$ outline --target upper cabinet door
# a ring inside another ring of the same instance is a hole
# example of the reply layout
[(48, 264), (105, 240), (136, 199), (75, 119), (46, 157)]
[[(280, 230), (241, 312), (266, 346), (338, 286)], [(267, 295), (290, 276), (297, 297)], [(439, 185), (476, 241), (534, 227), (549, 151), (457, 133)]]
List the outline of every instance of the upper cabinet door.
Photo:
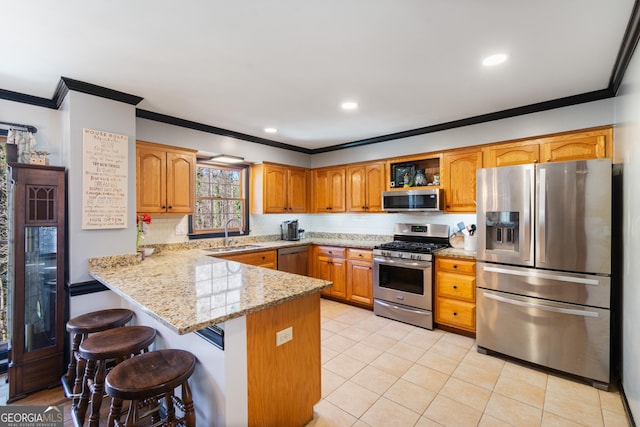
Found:
[(331, 188), (331, 194), (330, 201), (331, 199), (330, 212), (346, 212), (345, 182), (346, 172), (345, 168), (331, 169), (329, 175), (329, 181)]
[(328, 169), (314, 170), (314, 207), (316, 212), (322, 213), (345, 212), (346, 208), (345, 197), (345, 182), (346, 172), (345, 168), (337, 168), (333, 169)]
[(592, 159), (612, 157), (612, 128), (609, 127), (590, 131), (579, 132), (539, 139), (543, 153), (543, 160), (546, 162), (555, 162)]
[(386, 188), (386, 184), (385, 163), (383, 162), (367, 165), (366, 169), (366, 200), (367, 212), (382, 212), (382, 193)]
[(443, 156), (443, 164), (444, 162), (442, 184), (444, 189), (445, 203), (445, 212), (467, 212), (472, 213), (476, 211), (476, 169), (482, 168), (482, 152), (478, 150), (471, 150), (469, 151), (458, 151), (447, 153)]
[(195, 205), (195, 156), (190, 153), (182, 153), (167, 151), (167, 213), (193, 213)]
[(136, 152), (136, 178), (137, 184), (136, 188), (137, 212), (158, 213), (166, 212), (166, 152), (151, 148), (142, 147), (138, 146)]
[(357, 166), (351, 166), (347, 168), (347, 182), (346, 191), (347, 211), (352, 212), (366, 212), (367, 206), (366, 191), (366, 187), (365, 183), (366, 179), (366, 169), (364, 165), (359, 165)]
[(537, 163), (540, 161), (540, 148), (538, 143), (524, 142), (513, 143), (499, 144), (483, 148), (483, 167), (490, 167), (510, 166), (522, 164)]
[(289, 212), (296, 213), (303, 213), (307, 212), (307, 207), (308, 193), (307, 189), (308, 185), (308, 171), (301, 169), (289, 169), (288, 172), (287, 187)]
[(264, 213), (287, 213), (287, 168), (271, 165), (265, 165), (264, 170)]

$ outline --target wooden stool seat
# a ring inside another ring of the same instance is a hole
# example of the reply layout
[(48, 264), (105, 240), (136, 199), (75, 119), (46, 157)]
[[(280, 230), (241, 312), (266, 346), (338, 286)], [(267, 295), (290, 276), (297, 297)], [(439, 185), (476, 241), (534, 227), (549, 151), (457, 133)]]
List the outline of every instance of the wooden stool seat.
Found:
[[(108, 426), (119, 425), (123, 401), (131, 401), (127, 418), (126, 425), (132, 426), (137, 424), (139, 417), (138, 413), (139, 403), (163, 396), (166, 412), (166, 420), (171, 426), (183, 421), (186, 427), (195, 426), (195, 413), (190, 389), (187, 381), (194, 371), (196, 363), (196, 359), (194, 355), (187, 351), (175, 349), (166, 349), (149, 352), (124, 361), (113, 368), (109, 373), (105, 381), (105, 389), (108, 396), (113, 397), (108, 422)], [(161, 405), (157, 406), (139, 418), (153, 414), (152, 423), (158, 422), (160, 418), (157, 413)], [(182, 401), (174, 395), (174, 388), (182, 386)], [(176, 420), (174, 403), (180, 408), (184, 415)]]
[(66, 373), (62, 376), (61, 380), (66, 396), (73, 399), (77, 403), (81, 389), (82, 374), (85, 366), (80, 366), (80, 371), (78, 374), (78, 349), (81, 342), (90, 334), (118, 327), (124, 326), (133, 319), (134, 312), (127, 309), (108, 309), (88, 313), (80, 315), (69, 320), (66, 325), (66, 329), (72, 336), (72, 340), (70, 356), (70, 362)]
[(148, 347), (153, 343), (156, 335), (156, 329), (145, 326), (128, 326), (119, 328), (110, 329), (93, 334), (82, 341), (78, 350), (79, 359), (87, 362), (82, 383), (82, 392), (78, 404), (72, 407), (72, 413), (78, 426), (83, 424), (89, 401), (91, 402), (91, 414), (89, 420), (89, 426), (98, 426), (99, 420), (99, 414), (104, 392), (104, 384), (107, 361), (114, 360), (118, 363), (144, 351), (148, 351)]

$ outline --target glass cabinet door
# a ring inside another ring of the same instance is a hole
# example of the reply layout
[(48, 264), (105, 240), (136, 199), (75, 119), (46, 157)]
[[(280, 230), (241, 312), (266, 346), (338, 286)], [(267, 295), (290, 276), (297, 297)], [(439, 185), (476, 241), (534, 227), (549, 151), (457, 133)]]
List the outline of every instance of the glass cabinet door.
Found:
[(25, 261), (24, 300), (24, 351), (29, 352), (48, 347), (56, 344), (56, 322), (58, 314), (56, 309), (57, 295), (57, 227), (39, 226), (41, 227), (25, 227)]

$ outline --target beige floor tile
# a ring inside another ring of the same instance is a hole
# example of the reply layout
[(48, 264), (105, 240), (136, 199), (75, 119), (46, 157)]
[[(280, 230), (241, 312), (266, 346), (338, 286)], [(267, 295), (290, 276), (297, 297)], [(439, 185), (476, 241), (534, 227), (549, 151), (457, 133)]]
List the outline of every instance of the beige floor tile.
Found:
[(382, 397), (371, 406), (360, 419), (373, 427), (401, 427), (412, 426), (417, 422), (421, 415), (396, 403)]
[(414, 427), (439, 427), (443, 425), (441, 424), (440, 424), (423, 416), (418, 421), (415, 425)]
[(345, 329), (337, 333), (337, 334), (351, 339), (355, 341), (361, 341), (370, 335), (371, 335), (371, 332), (360, 328), (356, 326), (350, 326)]
[(444, 333), (440, 331), (432, 331), (421, 328), (417, 328), (407, 334), (401, 341), (424, 349), (428, 349), (441, 339)]
[(403, 338), (415, 329), (416, 327), (406, 324), (398, 322), (394, 322), (388, 324), (379, 330), (377, 333), (394, 339), (397, 341), (401, 340)]
[(354, 326), (358, 326), (359, 328), (367, 330), (372, 333), (377, 331), (380, 329), (395, 321), (382, 317), (378, 316), (372, 314), (372, 316), (364, 319), (355, 324)]
[(464, 362), (459, 364), (455, 371), (453, 372), (452, 376), (459, 379), (492, 391), (496, 383), (499, 376), (499, 372), (490, 371)]
[(326, 400), (323, 400), (314, 406), (314, 417), (312, 421), (306, 425), (309, 427), (343, 427), (352, 425), (358, 420), (354, 416), (349, 414)]
[(404, 379), (420, 386), (426, 389), (438, 393), (449, 377), (445, 374), (418, 364), (415, 364), (410, 367), (402, 377)]
[(628, 427), (629, 423), (626, 416), (624, 414), (620, 414), (616, 412), (604, 409), (602, 411), (604, 422), (605, 427)]
[(485, 413), (484, 413), (478, 425), (478, 427), (513, 427), (513, 424), (508, 423), (498, 419), (492, 416)]
[(475, 345), (475, 339), (461, 335), (452, 333), (445, 333), (440, 341), (460, 346), (464, 348), (469, 349)]
[(532, 406), (541, 409), (543, 408), (545, 396), (545, 389), (532, 385), (524, 380), (518, 378), (514, 378), (506, 375), (500, 375), (494, 388), (494, 392)]
[(549, 393), (558, 394), (588, 403), (595, 406), (600, 404), (600, 399), (598, 390), (591, 386), (567, 379), (558, 377), (554, 375), (549, 375), (547, 383), (547, 390)]
[(334, 319), (328, 319), (324, 321), (323, 321), (320, 328), (326, 330), (335, 334), (340, 332), (349, 327), (351, 325), (346, 323), (338, 321)]
[(580, 427), (583, 425), (574, 422), (567, 419), (546, 411), (543, 411), (543, 415), (541, 427)]
[(330, 337), (335, 335), (336, 334), (326, 329), (321, 329), (321, 343)]
[(353, 427), (371, 427), (370, 425), (359, 419), (351, 426)]
[(344, 355), (340, 354), (327, 362), (323, 366), (323, 368), (328, 370), (345, 378), (348, 379), (350, 378), (366, 366), (366, 364), (364, 363)]
[(534, 386), (541, 388), (546, 389), (548, 377), (548, 374), (534, 368), (521, 365), (507, 361), (505, 362), (500, 376), (505, 376), (523, 381)]
[(429, 349), (415, 362), (419, 364), (449, 375), (451, 375), (457, 367), (459, 365), (459, 361), (455, 359), (449, 357), (438, 353)]
[(425, 350), (421, 348), (402, 341), (398, 342), (392, 347), (387, 350), (388, 353), (393, 354), (408, 360), (414, 362), (420, 358), (424, 354)]
[(444, 337), (434, 344), (429, 350), (450, 358), (460, 361), (463, 360), (469, 349), (453, 344), (443, 341)]
[(506, 422), (518, 427), (539, 426), (542, 420), (542, 410), (515, 400), (509, 398), (493, 392), (486, 408), (485, 413)]
[(341, 353), (324, 346), (321, 346), (321, 363), (323, 364), (330, 360)]
[(377, 332), (371, 335), (362, 342), (367, 345), (378, 349), (384, 351), (388, 350), (390, 348), (398, 342), (398, 340), (380, 334)]
[(498, 374), (500, 374), (505, 364), (505, 361), (501, 359), (491, 355), (486, 355), (479, 353), (474, 349), (470, 349), (462, 361), (463, 364), (468, 365), (479, 368), (481, 368), (486, 371)]
[(419, 386), (409, 381), (403, 379), (399, 379), (385, 392), (383, 396), (403, 406), (421, 414), (424, 412), (436, 395), (436, 393)]
[(412, 362), (402, 358), (401, 357), (386, 353), (382, 353), (380, 356), (370, 363), (373, 366), (381, 370), (397, 377), (401, 377), (411, 366)]
[(356, 344), (356, 341), (336, 334), (322, 341), (322, 345), (335, 351), (342, 352)]
[(450, 377), (441, 389), (439, 394), (450, 398), (473, 408), (480, 411), (484, 411), (491, 395), (491, 391), (485, 389), (452, 377)]
[(353, 382), (364, 387), (369, 390), (379, 395), (381, 395), (398, 380), (398, 377), (382, 371), (374, 366), (369, 365), (365, 367), (350, 379)]
[(353, 309), (338, 316), (334, 318), (334, 320), (349, 324), (349, 325), (353, 325), (367, 318), (371, 318), (372, 312), (362, 309), (353, 308)]
[(322, 368), (321, 378), (322, 390), (322, 398), (326, 397), (334, 391), (340, 386), (345, 383), (347, 379), (327, 369)]
[(370, 391), (363, 387), (349, 381), (347, 381), (325, 399), (344, 411), (358, 418), (367, 411), (380, 396)]
[(625, 411), (621, 396), (619, 392), (609, 392), (601, 390), (598, 390), (599, 395), (602, 409), (604, 409), (617, 413), (625, 415)]
[(591, 426), (600, 426), (604, 425), (598, 391), (591, 387), (575, 382), (573, 382), (553, 376), (549, 376), (547, 390), (545, 397), (544, 410), (546, 411), (581, 424)]
[(428, 418), (444, 426), (457, 427), (476, 426), (482, 417), (482, 412), (448, 398), (444, 396), (438, 395), (433, 401), (423, 415)]
[(362, 343), (356, 343), (355, 345), (346, 350), (342, 353), (346, 356), (352, 357), (355, 359), (367, 364), (371, 363), (374, 360), (383, 353), (383, 351), (372, 347)]

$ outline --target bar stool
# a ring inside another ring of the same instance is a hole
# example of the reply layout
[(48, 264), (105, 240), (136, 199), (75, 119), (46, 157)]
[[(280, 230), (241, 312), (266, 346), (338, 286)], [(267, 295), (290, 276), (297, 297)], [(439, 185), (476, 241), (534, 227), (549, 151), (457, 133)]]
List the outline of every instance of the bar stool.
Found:
[(77, 406), (72, 404), (72, 415), (77, 426), (84, 424), (85, 417), (89, 402), (91, 402), (91, 414), (89, 418), (89, 426), (99, 426), (100, 410), (104, 393), (104, 384), (107, 361), (114, 360), (118, 363), (143, 352), (148, 352), (148, 348), (154, 341), (156, 334), (156, 329), (145, 326), (129, 326), (120, 328), (116, 328), (96, 333), (83, 340), (78, 351), (79, 357), (87, 362), (82, 382), (82, 392)]
[[(124, 361), (113, 368), (108, 374), (105, 381), (105, 389), (108, 396), (112, 397), (108, 420), (108, 427), (119, 426), (133, 427), (137, 425), (140, 420), (150, 416), (153, 426), (163, 420), (163, 425), (174, 426), (181, 422), (187, 427), (195, 427), (196, 422), (191, 390), (188, 384), (188, 379), (194, 371), (196, 362), (195, 356), (187, 351), (175, 349), (165, 349), (146, 353)], [(121, 423), (123, 401), (130, 401), (125, 424)], [(181, 385), (181, 399), (174, 395), (174, 389)], [(164, 402), (166, 414), (165, 418), (161, 420), (162, 399)], [(174, 405), (178, 407), (182, 413), (182, 417), (176, 418)], [(146, 411), (140, 414), (141, 409)]]
[(81, 342), (90, 334), (126, 325), (133, 318), (134, 312), (127, 309), (108, 309), (88, 313), (80, 315), (69, 320), (66, 325), (66, 329), (72, 336), (72, 344), (70, 357), (70, 361), (67, 372), (62, 376), (61, 381), (67, 398), (73, 398), (77, 405), (82, 385), (82, 376), (85, 366), (76, 366), (79, 360), (78, 351)]

